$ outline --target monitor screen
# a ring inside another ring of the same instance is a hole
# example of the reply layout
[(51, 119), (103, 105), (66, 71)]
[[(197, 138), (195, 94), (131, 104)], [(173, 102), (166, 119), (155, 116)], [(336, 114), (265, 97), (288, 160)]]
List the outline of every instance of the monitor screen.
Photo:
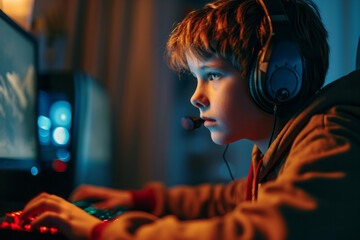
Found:
[(12, 21), (0, 10), (0, 104), (0, 169), (31, 170), (37, 159), (37, 143), (36, 120), (36, 99), (37, 95), (36, 86), (36, 45), (34, 40), (31, 36)]

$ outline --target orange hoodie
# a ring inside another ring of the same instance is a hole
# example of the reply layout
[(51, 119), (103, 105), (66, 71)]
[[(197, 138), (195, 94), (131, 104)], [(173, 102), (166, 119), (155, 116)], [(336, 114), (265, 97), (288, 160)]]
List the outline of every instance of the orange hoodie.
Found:
[(155, 195), (155, 207), (152, 214), (143, 212), (127, 212), (108, 224), (100, 233), (102, 239), (149, 239), (153, 240), (188, 239), (277, 239), (360, 239), (358, 218), (360, 214), (360, 191), (356, 189), (360, 184), (360, 101), (360, 71), (356, 71), (328, 85), (316, 94), (305, 109), (291, 118), (278, 135), (264, 156), (254, 147), (252, 159), (252, 166), (258, 166), (259, 160), (263, 159), (257, 178), (252, 178), (253, 193), (258, 186), (257, 200), (245, 201), (246, 187), (246, 179), (237, 180), (227, 185), (214, 185), (206, 184), (194, 187), (180, 186), (167, 189), (160, 183), (151, 183), (144, 188), (151, 189)]

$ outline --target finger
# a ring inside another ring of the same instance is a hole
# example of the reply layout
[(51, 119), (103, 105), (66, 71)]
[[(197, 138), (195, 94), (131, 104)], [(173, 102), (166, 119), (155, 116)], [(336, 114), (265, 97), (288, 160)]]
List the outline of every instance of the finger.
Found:
[[(84, 239), (88, 236), (90, 236), (92, 228), (96, 225), (102, 221), (93, 216), (81, 210), (69, 203), (69, 205), (64, 208), (62, 212), (44, 212), (30, 224), (33, 229), (38, 229), (43, 226), (46, 227), (55, 227), (69, 239)], [(67, 207), (71, 206), (71, 208)]]
[(42, 196), (37, 197), (29, 202), (25, 207), (21, 216), (20, 215), (20, 220), (22, 220), (26, 219), (31, 216), (34, 216), (42, 212), (47, 211), (59, 212), (60, 208), (59, 203), (62, 199), (54, 195), (44, 194), (40, 195)]
[(82, 200), (89, 190), (88, 191), (89, 185), (81, 185), (78, 187), (74, 190), (73, 190), (71, 194), (70, 193), (69, 201), (73, 201), (73, 202)]
[(56, 227), (58, 228), (62, 221), (61, 220), (60, 214), (55, 212), (44, 212), (43, 214), (39, 215), (36, 219), (31, 222), (31, 227), (34, 228), (38, 228), (43, 226), (50, 227)]
[(56, 228), (61, 232), (66, 234), (66, 233), (70, 232), (70, 226), (62, 216), (61, 214), (53, 212), (45, 212), (42, 214), (31, 223), (31, 228), (34, 229), (38, 229), (41, 227), (52, 227)]
[(28, 202), (24, 208), (26, 208), (26, 206), (30, 205), (39, 200), (40, 199), (44, 198), (45, 196), (45, 198), (50, 196), (51, 195), (45, 192), (38, 194), (37, 196), (33, 198)]
[(107, 199), (110, 197), (114, 190), (109, 188), (95, 186), (89, 185), (82, 185), (76, 190), (74, 192), (70, 197), (69, 199), (74, 202), (79, 201), (86, 199), (92, 198), (95, 199)]
[(113, 201), (110, 200), (106, 201), (105, 201), (93, 204), (92, 207), (99, 209), (107, 209), (111, 210), (115, 208), (116, 206), (117, 208), (117, 204)]
[(109, 199), (109, 200), (97, 203), (92, 205), (94, 208), (103, 209), (114, 210), (118, 207), (127, 207), (121, 201), (121, 199)]
[(74, 190), (71, 194), (69, 198), (69, 201), (75, 202), (83, 200), (89, 198), (102, 198), (100, 193), (98, 192), (100, 191), (98, 187), (90, 185), (81, 185), (81, 186)]
[(57, 205), (56, 204), (61, 202), (63, 199), (55, 195), (52, 195), (47, 193), (43, 193), (41, 194), (40, 194), (36, 197), (27, 203), (23, 210), (24, 211), (26, 212), (30, 210), (37, 206), (42, 206), (46, 207), (48, 205), (49, 207), (53, 207)]

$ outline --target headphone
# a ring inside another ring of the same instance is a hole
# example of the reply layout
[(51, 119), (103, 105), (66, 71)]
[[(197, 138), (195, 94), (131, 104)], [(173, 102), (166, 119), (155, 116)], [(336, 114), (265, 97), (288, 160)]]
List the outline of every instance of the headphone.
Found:
[(270, 26), (270, 35), (266, 43), (260, 51), (250, 74), (249, 85), (251, 95), (255, 103), (263, 110), (273, 114), (275, 107), (283, 105), (298, 96), (302, 87), (305, 64), (296, 42), (296, 39), (281, 0), (257, 0), (264, 10)]

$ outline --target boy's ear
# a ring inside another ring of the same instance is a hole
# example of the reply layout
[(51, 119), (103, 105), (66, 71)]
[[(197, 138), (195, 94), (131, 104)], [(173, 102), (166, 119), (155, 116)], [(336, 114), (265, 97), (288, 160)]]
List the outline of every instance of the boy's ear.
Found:
[(259, 53), (250, 75), (249, 84), (251, 95), (257, 105), (266, 112), (273, 113), (274, 106), (282, 105), (294, 98), (300, 93), (303, 80), (305, 63), (298, 47), (295, 36), (292, 29), (281, 0), (264, 1), (258, 0), (259, 4), (263, 7), (269, 21), (270, 31), (270, 35), (265, 45)]

